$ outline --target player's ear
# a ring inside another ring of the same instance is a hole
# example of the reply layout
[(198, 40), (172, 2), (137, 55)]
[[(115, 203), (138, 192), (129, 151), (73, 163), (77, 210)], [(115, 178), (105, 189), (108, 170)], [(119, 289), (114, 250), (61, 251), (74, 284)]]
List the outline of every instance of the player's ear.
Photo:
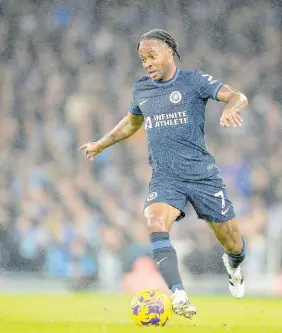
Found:
[(170, 48), (167, 48), (167, 55), (169, 60), (173, 58), (173, 52), (172, 48), (168, 47)]

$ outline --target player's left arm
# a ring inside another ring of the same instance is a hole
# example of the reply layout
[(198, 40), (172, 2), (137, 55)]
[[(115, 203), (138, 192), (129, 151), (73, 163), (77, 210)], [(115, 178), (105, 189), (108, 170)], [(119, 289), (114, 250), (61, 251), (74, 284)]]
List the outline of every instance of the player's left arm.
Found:
[(224, 127), (229, 127), (233, 125), (234, 127), (242, 125), (243, 120), (241, 116), (241, 112), (246, 108), (248, 104), (248, 100), (246, 96), (242, 93), (234, 88), (228, 85), (224, 84), (220, 88), (217, 94), (216, 99), (223, 102), (228, 103), (224, 110), (220, 119), (220, 125)]

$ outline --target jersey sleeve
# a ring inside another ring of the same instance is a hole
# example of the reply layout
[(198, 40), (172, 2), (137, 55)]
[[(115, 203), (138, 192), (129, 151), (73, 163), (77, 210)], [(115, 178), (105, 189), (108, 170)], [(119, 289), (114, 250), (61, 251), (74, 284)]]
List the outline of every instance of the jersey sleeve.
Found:
[(217, 94), (220, 88), (224, 83), (217, 80), (212, 77), (211, 75), (203, 73), (202, 71), (196, 71), (195, 76), (195, 84), (197, 92), (202, 99), (207, 99), (211, 98), (215, 100), (217, 100)]
[(131, 104), (129, 110), (132, 114), (137, 115), (142, 115), (142, 113), (137, 102), (137, 98), (136, 97), (137, 93), (135, 92), (137, 92), (136, 83), (133, 87), (132, 92), (132, 97)]

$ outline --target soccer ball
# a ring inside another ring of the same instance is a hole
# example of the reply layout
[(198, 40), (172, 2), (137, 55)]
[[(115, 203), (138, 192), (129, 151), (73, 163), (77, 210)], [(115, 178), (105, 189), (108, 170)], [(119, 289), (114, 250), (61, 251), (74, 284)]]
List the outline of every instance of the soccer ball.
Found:
[(160, 290), (154, 289), (148, 289), (140, 292), (135, 295), (131, 303), (132, 313), (132, 317), (135, 323), (140, 326), (164, 326), (168, 321), (171, 317), (172, 311), (171, 304), (170, 300), (167, 295)]

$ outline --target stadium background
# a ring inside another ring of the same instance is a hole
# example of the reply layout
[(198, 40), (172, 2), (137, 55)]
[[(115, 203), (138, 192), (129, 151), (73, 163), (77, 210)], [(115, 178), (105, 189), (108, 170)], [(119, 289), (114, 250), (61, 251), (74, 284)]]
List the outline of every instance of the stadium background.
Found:
[[(212, 102), (208, 104), (206, 129), (208, 149), (214, 154), (235, 205), (240, 226), (248, 241), (248, 255), (244, 267), (249, 294), (282, 295), (282, 281), (278, 279), (282, 271), (282, 164), (281, 83), (282, 55), (281, 51), (282, 11), (275, 1), (215, 1), (112, 1), (81, 1), (1, 0), (0, 5), (0, 137), (1, 150), (0, 165), (0, 289), (5, 290), (35, 290), (60, 291), (74, 289), (84, 289), (110, 291), (139, 287), (144, 280), (144, 272), (159, 281), (149, 258), (150, 250), (142, 210), (150, 174), (143, 130), (125, 142), (107, 150), (92, 163), (87, 162), (78, 148), (83, 143), (97, 139), (108, 131), (128, 112), (132, 84), (143, 72), (136, 50), (138, 36), (155, 27), (167, 29), (177, 39), (182, 60), (180, 68), (200, 68), (204, 71), (244, 92), (249, 97), (249, 106), (244, 115), (244, 127), (225, 130), (218, 125), (223, 104)], [(187, 207), (187, 218), (173, 228), (172, 237), (179, 254), (180, 264), (186, 285), (196, 293), (227, 293), (227, 280), (221, 260), (222, 250), (203, 221), (197, 220), (192, 209)]]

